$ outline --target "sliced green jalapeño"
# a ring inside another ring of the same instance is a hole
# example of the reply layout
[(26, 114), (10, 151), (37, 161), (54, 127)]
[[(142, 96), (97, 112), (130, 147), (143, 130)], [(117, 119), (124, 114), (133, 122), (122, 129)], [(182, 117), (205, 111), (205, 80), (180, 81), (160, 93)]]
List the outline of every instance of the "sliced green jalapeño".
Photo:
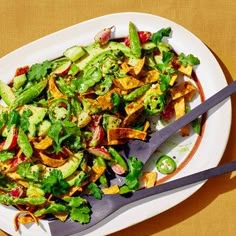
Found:
[(177, 166), (175, 160), (169, 156), (165, 155), (163, 155), (157, 160), (156, 165), (156, 167), (159, 172), (163, 174), (169, 174), (173, 173), (176, 169)]

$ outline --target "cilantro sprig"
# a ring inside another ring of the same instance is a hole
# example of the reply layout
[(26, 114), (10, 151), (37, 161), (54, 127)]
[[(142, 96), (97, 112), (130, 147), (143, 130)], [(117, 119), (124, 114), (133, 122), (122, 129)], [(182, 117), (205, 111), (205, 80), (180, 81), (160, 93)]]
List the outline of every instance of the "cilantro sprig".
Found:
[(78, 151), (81, 147), (80, 130), (76, 125), (75, 123), (68, 121), (56, 121), (50, 128), (48, 132), (48, 136), (52, 138), (54, 141), (54, 149), (56, 153), (59, 153), (61, 150), (63, 140), (64, 142), (66, 139), (70, 139), (69, 145), (71, 146), (73, 150)]
[(192, 66), (200, 64), (200, 60), (192, 54), (187, 55), (187, 57), (184, 53), (180, 53), (178, 57), (178, 59), (184, 67), (185, 66), (188, 64)]
[(31, 66), (28, 72), (27, 73), (27, 77), (29, 81), (40, 81), (40, 79), (44, 78), (51, 70), (53, 65), (54, 64), (50, 61), (47, 60), (42, 63), (37, 63)]
[(30, 125), (29, 118), (33, 113), (30, 109), (26, 109), (28, 110), (24, 110), (20, 118), (20, 125), (21, 129), (25, 132), (28, 131)]
[(70, 218), (75, 221), (77, 221), (83, 224), (84, 223), (88, 223), (90, 220), (91, 209), (90, 208), (87, 204), (87, 201), (81, 197), (70, 197), (65, 199), (65, 201), (67, 201), (70, 208)]
[(163, 28), (158, 31), (157, 32), (152, 34), (151, 41), (156, 44), (160, 43), (162, 41), (163, 37), (169, 37), (169, 36), (171, 32), (171, 28), (169, 27), (165, 28)]
[(139, 178), (142, 172), (143, 163), (135, 157), (133, 156), (132, 156), (128, 158), (128, 162), (129, 172), (125, 179), (125, 183), (128, 187), (131, 190), (135, 190), (139, 188)]
[(89, 184), (88, 187), (90, 194), (92, 194), (95, 198), (99, 200), (102, 199), (102, 195), (103, 193), (101, 189), (100, 188), (96, 183), (93, 182)]
[(171, 67), (170, 62), (174, 56), (173, 52), (167, 51), (163, 51), (162, 54), (162, 63), (157, 64), (157, 69), (162, 73), (173, 73), (176, 71), (172, 68), (174, 67)]
[(51, 193), (55, 196), (58, 197), (59, 195), (67, 193), (69, 191), (69, 187), (70, 187), (68, 183), (63, 179), (62, 172), (56, 169), (53, 169), (49, 174), (47, 177), (42, 180), (42, 189), (43, 189), (45, 193)]
[(34, 215), (38, 217), (47, 214), (67, 213), (69, 214), (71, 219), (75, 221), (77, 221), (82, 224), (89, 223), (89, 222), (91, 218), (91, 209), (88, 205), (87, 201), (81, 197), (77, 196), (79, 197), (67, 197), (62, 200), (65, 200), (58, 203), (52, 203), (48, 206), (40, 209), (35, 212)]

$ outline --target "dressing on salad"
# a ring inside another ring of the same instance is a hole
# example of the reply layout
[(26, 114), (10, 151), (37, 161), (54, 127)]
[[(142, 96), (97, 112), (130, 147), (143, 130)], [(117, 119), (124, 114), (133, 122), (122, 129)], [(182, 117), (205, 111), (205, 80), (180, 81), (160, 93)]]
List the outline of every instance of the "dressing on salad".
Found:
[[(140, 180), (142, 176), (147, 182), (147, 187), (154, 186), (158, 173), (142, 173), (143, 163), (133, 156), (126, 159), (119, 154), (116, 147), (124, 144), (129, 140), (136, 139), (145, 140), (151, 131), (149, 117), (153, 116), (166, 122), (177, 119), (185, 114), (189, 108), (188, 104), (193, 98), (197, 92), (197, 87), (191, 78), (193, 67), (201, 62), (194, 55), (176, 54), (169, 43), (162, 39), (169, 37), (172, 28), (163, 28), (154, 33), (146, 31), (137, 31), (135, 24), (129, 22), (129, 35), (123, 39), (112, 39), (111, 34), (115, 27), (104, 29), (95, 36), (95, 42), (86, 46), (75, 46), (68, 48), (60, 58), (17, 68), (12, 82), (8, 85), (0, 80), (0, 95), (5, 104), (0, 106), (0, 204), (13, 205), (20, 209), (15, 219), (16, 231), (19, 227), (19, 223), (25, 224), (52, 215), (64, 222), (68, 217), (83, 224), (89, 222), (92, 212), (88, 202), (83, 198), (83, 194), (92, 194), (97, 200), (101, 199), (103, 194), (121, 194), (137, 190), (140, 186)], [(157, 165), (165, 175), (171, 173), (176, 169), (176, 164), (172, 158), (157, 161)], [(109, 184), (113, 174), (126, 175), (125, 184), (121, 186)], [(189, 134), (189, 125), (179, 131), (185, 136)], [(194, 121), (194, 129), (199, 132), (199, 123)]]

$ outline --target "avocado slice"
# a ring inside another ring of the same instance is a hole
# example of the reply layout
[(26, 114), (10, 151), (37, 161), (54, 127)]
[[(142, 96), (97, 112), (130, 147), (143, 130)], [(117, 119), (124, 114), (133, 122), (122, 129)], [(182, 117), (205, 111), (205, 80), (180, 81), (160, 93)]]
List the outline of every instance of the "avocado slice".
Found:
[(103, 114), (103, 120), (102, 124), (104, 129), (107, 131), (108, 129), (115, 128), (119, 127), (122, 121), (121, 119), (114, 115), (106, 114), (107, 113)]
[(36, 132), (36, 126), (41, 122), (42, 122), (47, 112), (47, 108), (38, 107), (31, 105), (24, 105), (23, 109), (19, 112), (21, 113), (25, 110), (30, 110), (32, 111), (32, 115), (29, 118), (29, 136), (31, 137), (35, 136)]
[(0, 80), (0, 98), (2, 98), (5, 103), (6, 103), (9, 107), (15, 99), (15, 96), (10, 86), (7, 85), (7, 84)]
[(54, 169), (56, 169), (62, 172), (63, 179), (64, 179), (70, 176), (76, 171), (80, 164), (84, 156), (84, 154), (83, 152), (79, 152), (72, 155), (71, 155), (65, 164), (59, 167), (55, 168), (46, 167), (45, 172), (45, 176), (46, 176)]
[(119, 51), (121, 51), (128, 57), (133, 61), (138, 61), (138, 57), (137, 59), (132, 53), (130, 49), (130, 48), (125, 45), (118, 42), (112, 41), (111, 41), (106, 44), (107, 45), (102, 46), (98, 43), (96, 43), (96, 42), (85, 47), (84, 48), (84, 49), (87, 53), (76, 62), (76, 64), (80, 69), (81, 70), (85, 70), (88, 65), (91, 64), (95, 63), (100, 58), (107, 54), (112, 52), (116, 50)]
[(84, 172), (80, 170), (81, 171), (77, 171), (72, 174), (72, 175), (67, 178), (66, 179), (67, 183), (71, 186), (75, 185), (76, 181), (79, 177), (79, 179), (83, 178), (82, 179), (86, 178), (86, 176), (85, 172)]

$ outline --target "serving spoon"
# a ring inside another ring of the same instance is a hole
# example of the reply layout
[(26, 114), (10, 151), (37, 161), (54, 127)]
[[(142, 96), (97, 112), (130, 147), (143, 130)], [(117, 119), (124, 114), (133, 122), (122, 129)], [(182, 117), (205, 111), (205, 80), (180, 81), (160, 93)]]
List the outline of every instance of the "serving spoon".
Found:
[[(233, 161), (226, 164), (209, 169), (196, 173), (174, 180), (156, 186), (148, 189), (142, 189), (127, 195), (121, 195), (117, 194), (113, 195), (104, 195), (102, 199), (98, 200), (91, 196), (85, 196), (92, 208), (92, 214), (90, 223), (82, 225), (71, 220), (65, 222), (57, 221), (50, 221), (49, 225), (52, 235), (62, 236), (79, 233), (92, 227), (97, 225), (97, 224), (105, 219), (122, 207), (129, 204), (151, 196), (165, 192), (201, 181), (236, 170), (236, 161)], [(171, 124), (152, 134), (148, 142), (145, 142), (137, 140), (129, 142), (124, 150), (124, 154), (127, 156), (134, 155), (145, 163), (159, 146), (168, 138), (182, 127), (186, 125), (218, 104), (234, 93), (236, 90), (236, 80), (193, 109), (188, 113)]]

